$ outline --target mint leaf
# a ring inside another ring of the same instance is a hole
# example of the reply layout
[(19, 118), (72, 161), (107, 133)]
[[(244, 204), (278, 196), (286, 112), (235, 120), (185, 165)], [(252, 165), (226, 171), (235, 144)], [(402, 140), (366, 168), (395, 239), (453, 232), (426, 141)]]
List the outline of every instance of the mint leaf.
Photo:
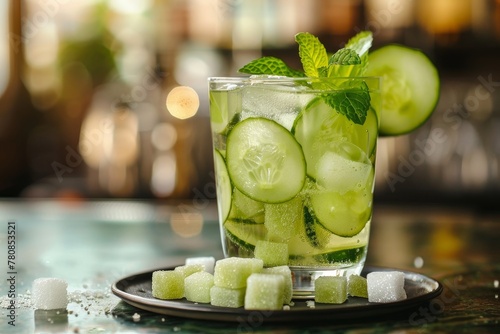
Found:
[(306, 76), (311, 77), (320, 77), (321, 72), (323, 72), (319, 70), (324, 67), (328, 67), (328, 58), (326, 50), (324, 46), (317, 37), (309, 33), (299, 33), (294, 37), (299, 46), (299, 54), (303, 67)]
[(238, 71), (242, 73), (257, 75), (271, 75), (293, 77), (304, 77), (304, 73), (300, 71), (295, 70), (286, 65), (283, 60), (273, 57), (263, 57), (252, 61), (241, 68)]
[(329, 65), (333, 64), (346, 65), (352, 65), (361, 64), (361, 59), (359, 55), (354, 50), (346, 48), (342, 48), (330, 57), (329, 64)]
[(369, 94), (368, 87), (365, 82), (358, 83), (354, 83), (347, 81), (338, 89), (338, 92), (330, 93), (323, 96), (325, 102), (338, 112), (344, 115), (353, 122), (361, 125), (365, 122), (371, 99)]
[(363, 69), (361, 65), (362, 61), (358, 54), (354, 50), (346, 48), (342, 48), (332, 55), (329, 60), (328, 77), (351, 77), (360, 76)]

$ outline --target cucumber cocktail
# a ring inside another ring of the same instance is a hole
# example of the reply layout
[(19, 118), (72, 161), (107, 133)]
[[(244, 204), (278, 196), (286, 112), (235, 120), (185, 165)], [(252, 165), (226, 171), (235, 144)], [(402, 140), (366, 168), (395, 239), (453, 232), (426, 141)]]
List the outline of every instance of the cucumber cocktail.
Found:
[(327, 54), (322, 44), (312, 34), (302, 33), (295, 35), (304, 71), (300, 72), (290, 68), (280, 60), (272, 57), (259, 58), (239, 70), (253, 75), (249, 77), (209, 78), (210, 114), (214, 151), (218, 208), (225, 257), (260, 257), (266, 266), (288, 265), (293, 271), (294, 297), (310, 297), (314, 292), (314, 281), (318, 276), (359, 274), (363, 268), (367, 251), (372, 210), (377, 139), (379, 134), (381, 106), (381, 78), (364, 76), (368, 65), (368, 52), (373, 37), (368, 31), (355, 36), (341, 49), (332, 55)]

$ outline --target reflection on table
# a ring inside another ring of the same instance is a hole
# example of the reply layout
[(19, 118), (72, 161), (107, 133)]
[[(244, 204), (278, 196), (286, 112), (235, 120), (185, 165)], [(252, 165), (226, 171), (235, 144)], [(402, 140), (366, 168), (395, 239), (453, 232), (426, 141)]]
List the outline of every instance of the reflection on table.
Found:
[[(126, 304), (110, 292), (111, 284), (122, 277), (149, 270), (183, 263), (186, 257), (211, 255), (219, 259), (222, 255), (215, 203), (159, 203), (128, 201), (65, 202), (45, 201), (2, 201), (0, 205), (0, 218), (3, 226), (0, 236), (3, 252), (6, 248), (6, 221), (16, 222), (16, 283), (17, 303), (15, 328), (2, 320), (0, 327), (1, 333), (62, 332), (176, 332), (213, 333), (242, 331), (292, 333), (315, 332), (379, 332), (424, 333), (468, 331), (492, 333), (500, 326), (500, 289), (499, 216), (479, 214), (471, 211), (445, 208), (380, 206), (375, 209), (367, 264), (418, 272), (439, 280), (446, 287), (439, 297), (409, 314), (389, 314), (383, 317), (338, 323), (329, 322), (298, 324), (268, 324), (259, 319), (242, 319), (242, 324), (184, 319), (147, 312)], [(67, 310), (50, 311), (32, 310), (29, 292), (32, 281), (39, 277), (59, 277), (68, 281), (69, 302)], [(9, 314), (7, 292), (2, 283), (0, 313), (5, 320)]]

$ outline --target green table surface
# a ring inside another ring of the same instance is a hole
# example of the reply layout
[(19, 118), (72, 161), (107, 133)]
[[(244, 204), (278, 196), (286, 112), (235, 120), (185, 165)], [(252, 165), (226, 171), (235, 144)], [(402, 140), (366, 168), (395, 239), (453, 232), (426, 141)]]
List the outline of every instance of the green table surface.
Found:
[[(444, 286), (444, 292), (429, 304), (409, 314), (388, 315), (378, 318), (360, 318), (353, 321), (331, 321), (272, 324), (255, 320), (243, 324), (196, 320), (156, 314), (130, 306), (111, 293), (111, 285), (119, 279), (140, 272), (181, 264), (186, 257), (201, 256), (222, 257), (219, 228), (215, 203), (199, 201), (180, 203), (137, 201), (70, 201), (42, 200), (30, 201), (13, 199), (0, 201), (0, 333), (232, 333), (245, 332), (280, 333), (498, 333), (500, 329), (500, 215), (456, 208), (378, 205), (374, 211), (367, 264), (417, 272), (439, 280)], [(33, 280), (42, 277), (57, 277), (68, 281), (69, 303), (66, 312), (34, 310), (31, 304), (30, 291)], [(15, 251), (8, 252), (10, 240), (15, 240)], [(15, 312), (8, 306), (15, 301)], [(9, 255), (14, 255), (13, 262), (8, 263)]]

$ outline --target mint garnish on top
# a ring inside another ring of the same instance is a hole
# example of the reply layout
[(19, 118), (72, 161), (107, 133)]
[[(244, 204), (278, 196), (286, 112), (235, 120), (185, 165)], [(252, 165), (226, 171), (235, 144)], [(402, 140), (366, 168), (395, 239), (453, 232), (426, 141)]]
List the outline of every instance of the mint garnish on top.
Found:
[(273, 75), (291, 77), (309, 77), (313, 78), (330, 77), (342, 77), (346, 78), (334, 87), (313, 81), (312, 86), (316, 89), (332, 90), (336, 92), (325, 94), (324, 99), (327, 104), (356, 124), (364, 124), (370, 104), (370, 97), (367, 85), (363, 82), (348, 80), (351, 78), (363, 76), (367, 66), (368, 52), (373, 40), (372, 33), (368, 31), (363, 31), (351, 38), (344, 47), (340, 49), (333, 54), (329, 55), (324, 46), (317, 37), (307, 32), (299, 33), (294, 37), (299, 46), (299, 56), (303, 67), (303, 71), (293, 69), (277, 58), (271, 57), (263, 57), (252, 61), (238, 70), (242, 73), (258, 75)]

